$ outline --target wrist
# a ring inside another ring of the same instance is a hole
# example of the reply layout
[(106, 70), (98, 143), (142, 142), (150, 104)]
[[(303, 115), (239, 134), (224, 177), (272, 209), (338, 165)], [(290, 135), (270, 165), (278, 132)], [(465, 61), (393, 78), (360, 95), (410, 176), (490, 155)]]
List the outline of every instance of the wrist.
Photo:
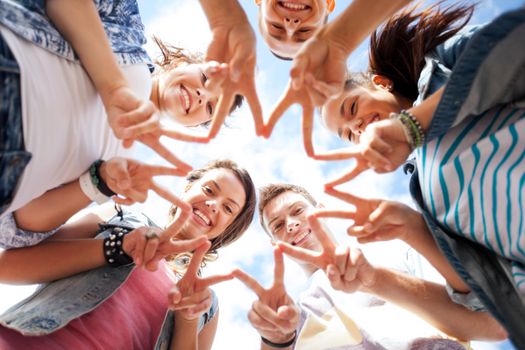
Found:
[(293, 332), (286, 334), (281, 337), (273, 337), (270, 339), (266, 338), (262, 336), (261, 337), (262, 342), (271, 347), (276, 348), (286, 348), (291, 346), (295, 341), (297, 333), (295, 329)]

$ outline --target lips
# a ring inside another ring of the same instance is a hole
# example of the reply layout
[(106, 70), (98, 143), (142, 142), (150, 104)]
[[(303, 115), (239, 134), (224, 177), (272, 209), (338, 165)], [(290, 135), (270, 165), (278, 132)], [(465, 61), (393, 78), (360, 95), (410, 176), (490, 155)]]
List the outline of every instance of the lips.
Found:
[(278, 5), (289, 11), (302, 11), (310, 9), (310, 6), (295, 2), (285, 1), (280, 1), (279, 0)]
[(294, 246), (299, 246), (306, 242), (306, 241), (308, 237), (311, 233), (311, 229), (307, 228), (309, 229), (304, 230), (295, 236), (292, 242), (290, 243)]
[(198, 223), (203, 226), (208, 227), (212, 225), (212, 221), (205, 212), (201, 211), (200, 209), (194, 208), (193, 211), (193, 219)]
[(180, 87), (180, 92), (179, 96), (181, 105), (185, 112), (188, 114), (190, 110), (192, 104), (192, 100), (191, 95), (188, 90), (185, 86), (181, 84)]

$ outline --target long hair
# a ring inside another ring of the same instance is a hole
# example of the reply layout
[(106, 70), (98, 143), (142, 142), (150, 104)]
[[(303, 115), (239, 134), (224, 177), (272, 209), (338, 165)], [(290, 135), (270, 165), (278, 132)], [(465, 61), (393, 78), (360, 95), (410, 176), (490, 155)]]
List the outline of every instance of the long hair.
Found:
[(441, 1), (419, 12), (416, 12), (419, 4), (394, 16), (371, 35), (369, 54), (369, 67), (370, 73), (384, 76), (393, 81), (394, 91), (414, 101), (418, 95), (417, 82), (425, 63), (424, 57), (439, 45), (454, 35), (465, 26), (472, 16), (474, 5), (452, 5), (440, 10)]
[[(211, 246), (203, 261), (202, 268), (207, 261), (214, 261), (217, 257), (217, 250), (222, 247), (227, 246), (241, 237), (243, 233), (247, 230), (253, 219), (256, 207), (256, 191), (255, 186), (247, 170), (240, 167), (234, 162), (230, 160), (216, 160), (210, 162), (203, 167), (192, 171), (186, 177), (189, 187), (194, 182), (200, 179), (209, 171), (215, 169), (224, 169), (231, 170), (242, 184), (245, 195), (245, 203), (231, 224), (218, 236), (210, 240)], [(166, 257), (168, 261), (173, 262), (172, 267), (176, 273), (181, 274), (186, 270), (192, 255), (191, 253), (182, 253), (175, 256)], [(177, 207), (171, 206), (169, 213), (169, 221), (172, 221), (176, 215)]]

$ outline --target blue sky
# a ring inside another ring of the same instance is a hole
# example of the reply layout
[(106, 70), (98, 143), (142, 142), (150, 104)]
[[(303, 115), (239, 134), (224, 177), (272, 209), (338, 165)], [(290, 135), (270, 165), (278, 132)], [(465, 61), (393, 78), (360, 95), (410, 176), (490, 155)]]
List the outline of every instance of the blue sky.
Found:
[[(230, 118), (231, 127), (222, 130), (220, 135), (209, 145), (193, 145), (170, 141), (177, 153), (196, 168), (211, 159), (228, 157), (233, 159), (250, 171), (257, 186), (272, 182), (288, 182), (304, 186), (328, 207), (341, 207), (341, 203), (324, 195), (322, 191), (322, 184), (350, 165), (345, 162), (314, 162), (306, 157), (302, 148), (299, 107), (293, 106), (278, 124), (271, 139), (267, 141), (254, 137), (251, 117), (247, 108), (243, 108)], [(140, 0), (139, 5), (148, 34), (155, 34), (164, 40), (192, 50), (204, 51), (210, 38), (208, 27), (197, 1)], [(259, 338), (246, 319), (247, 312), (256, 296), (237, 281), (220, 284), (214, 288), (219, 295), (221, 310), (221, 318), (214, 349), (236, 348), (231, 339), (243, 349), (258, 349)], [(220, 259), (208, 267), (207, 274), (239, 266), (251, 273), (264, 285), (271, 284), (273, 263), (269, 241), (261, 229), (257, 217), (253, 226), (238, 242), (220, 252)], [(266, 116), (286, 86), (290, 63), (278, 60), (272, 56), (258, 35), (257, 48), (257, 74), (256, 78), (259, 94)], [(408, 192), (408, 178), (400, 170), (392, 174), (379, 176), (368, 172), (343, 188), (366, 197), (390, 198), (411, 204)], [(369, 260), (378, 265), (395, 266), (405, 248), (402, 243), (376, 243), (362, 247)], [(480, 1), (471, 23), (482, 23), (490, 20), (505, 10), (516, 6), (516, 1), (492, 1)], [(305, 281), (304, 274), (292, 261), (286, 260), (286, 279), (289, 294), (296, 297), (304, 287)], [(317, 149), (331, 149), (345, 146), (342, 142), (325, 131), (316, 118), (315, 143)], [(348, 65), (353, 70), (367, 69), (367, 42), (365, 41), (349, 58)], [(142, 209), (162, 223), (167, 204), (153, 197)], [(339, 242), (347, 244), (357, 244), (344, 234), (345, 222), (335, 221), (330, 224)], [(252, 24), (256, 29), (257, 9), (252, 0), (244, 0), (242, 4)], [(513, 349), (509, 344), (493, 344), (477, 343), (475, 349)], [(163, 162), (144, 148), (140, 154), (151, 162)], [(181, 190), (182, 181), (175, 179), (165, 179), (165, 184)], [(342, 11), (347, 2), (339, 0), (333, 17)], [(154, 46), (147, 46), (153, 57), (156, 53)]]

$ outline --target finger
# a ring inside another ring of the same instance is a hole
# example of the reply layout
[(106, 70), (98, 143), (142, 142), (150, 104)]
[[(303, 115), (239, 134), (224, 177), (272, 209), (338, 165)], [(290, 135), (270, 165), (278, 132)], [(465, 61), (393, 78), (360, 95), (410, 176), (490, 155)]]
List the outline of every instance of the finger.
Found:
[(283, 305), (278, 307), (277, 312), (278, 317), (282, 319), (287, 320), (291, 323), (293, 323), (297, 321), (299, 317), (299, 312), (295, 306), (296, 305)]
[(326, 269), (326, 273), (327, 277), (329, 280), (332, 287), (336, 290), (343, 290), (344, 288), (344, 282), (343, 282), (341, 273), (335, 265), (331, 264), (329, 264)]
[(313, 144), (312, 138), (313, 130), (313, 109), (312, 105), (308, 103), (309, 104), (303, 104), (302, 128), (303, 140), (303, 144), (306, 152), (309, 157), (314, 157), (315, 154)]
[(359, 237), (364, 237), (370, 235), (370, 233), (369, 232), (364, 230), (363, 226), (357, 225), (353, 225), (347, 229), (347, 234), (354, 237), (361, 238)]
[(357, 157), (361, 156), (360, 150), (355, 147), (348, 147), (325, 152), (321, 154), (316, 154), (315, 159), (318, 160), (328, 161), (337, 160), (343, 160)]
[(308, 216), (307, 220), (313, 233), (315, 234), (322, 247), (325, 252), (334, 252), (336, 247), (334, 243), (327, 233), (325, 229), (317, 218)]
[[(151, 101), (146, 101), (142, 103), (135, 109), (119, 116), (118, 120), (118, 124), (123, 127), (128, 127), (139, 124), (146, 121), (150, 119), (151, 116), (155, 115), (155, 107)], [(156, 117), (157, 122), (158, 121), (159, 117)]]
[(278, 316), (277, 312), (273, 310), (270, 306), (263, 302), (256, 302), (253, 306), (253, 310), (263, 319), (267, 321), (282, 331), (284, 330), (288, 331), (291, 326), (289, 320), (283, 319)]
[(175, 219), (166, 227), (165, 232), (169, 237), (175, 237), (179, 232), (183, 228), (184, 224), (191, 214), (192, 210), (190, 205), (185, 202), (172, 195), (168, 192), (169, 193), (163, 193), (162, 196), (164, 198), (169, 198), (170, 196), (174, 197), (169, 199), (170, 202), (174, 203), (177, 209), (176, 212)]
[(188, 317), (192, 317), (201, 313), (203, 313), (209, 310), (212, 304), (212, 300), (211, 298), (207, 298), (198, 304), (194, 306), (187, 309)]
[(135, 124), (126, 128), (126, 132), (135, 137), (160, 130), (160, 121), (159, 117), (155, 114), (153, 114), (146, 120), (140, 123)]
[(230, 280), (234, 278), (233, 274), (230, 272), (231, 273), (223, 274), (219, 274), (207, 277), (206, 278), (202, 278), (200, 282), (202, 285), (207, 287), (215, 284)]
[(228, 114), (232, 104), (234, 100), (234, 90), (232, 84), (225, 84), (222, 95), (220, 96), (213, 115), (212, 122), (208, 136), (210, 139), (216, 137)]
[(291, 86), (294, 90), (298, 90), (302, 89), (304, 81), (305, 72), (307, 69), (309, 64), (309, 60), (308, 56), (303, 54), (299, 53), (293, 60), (290, 72), (291, 82)]
[(315, 218), (327, 218), (332, 217), (330, 218), (349, 219), (354, 220), (356, 213), (355, 209), (351, 211), (345, 210), (337, 210), (319, 209), (314, 212), (310, 215)]
[(187, 142), (206, 143), (210, 141), (208, 135), (201, 135), (184, 132), (178, 130), (174, 130), (163, 128), (162, 127), (161, 134), (170, 138)]
[(239, 269), (237, 269), (233, 271), (233, 275), (242, 282), (250, 289), (255, 292), (255, 294), (260, 298), (264, 297), (263, 296), (265, 291), (263, 287), (252, 277), (243, 271)]
[(156, 176), (184, 176), (188, 173), (183, 170), (179, 168), (168, 167), (164, 166), (150, 165), (144, 165), (140, 168), (145, 174), (146, 175), (151, 177)]
[[(311, 74), (312, 78), (308, 82), (311, 87), (322, 94), (325, 97), (325, 101), (336, 96), (341, 92), (341, 88), (339, 84), (332, 84), (316, 79)], [(315, 104), (318, 105), (320, 104)]]
[(213, 38), (208, 47), (206, 54), (205, 61), (213, 61), (224, 62), (224, 56), (225, 52), (224, 48), (226, 44), (226, 39), (227, 33), (220, 31), (213, 31)]
[(128, 160), (121, 158), (114, 158), (106, 163), (106, 172), (109, 178), (110, 179), (106, 179), (106, 182), (111, 183), (114, 187), (118, 184), (119, 189), (126, 190), (131, 184), (130, 176), (128, 169)]
[(311, 263), (317, 266), (318, 262), (318, 257), (319, 253), (311, 250), (293, 246), (287, 243), (283, 242), (277, 242), (277, 245), (282, 252), (292, 257), (300, 260), (306, 262)]
[(110, 198), (115, 202), (121, 205), (126, 205), (128, 206), (134, 204), (135, 202), (134, 200), (129, 198), (121, 197), (117, 195), (115, 195)]
[(374, 148), (366, 148), (362, 153), (363, 157), (368, 161), (369, 165), (369, 167), (374, 168), (374, 170), (389, 169), (392, 167), (391, 163), (388, 158), (382, 155), (379, 151)]
[(284, 272), (284, 268), (283, 255), (279, 247), (274, 247), (273, 251), (274, 255), (274, 259), (275, 263), (274, 268), (274, 285), (283, 286)]
[(214, 61), (206, 62), (206, 66), (204, 70), (206, 75), (208, 78), (205, 84), (205, 87), (212, 91), (216, 90), (221, 88), (221, 87), (228, 77), (229, 73), (229, 68), (228, 64), (224, 63), (220, 64), (221, 63)]
[(255, 83), (253, 83), (248, 90), (244, 92), (244, 95), (247, 100), (249, 106), (253, 116), (256, 133), (257, 136), (263, 136), (265, 132), (265, 128), (264, 123), (262, 107), (257, 94), (256, 90)]
[(177, 303), (176, 308), (179, 309), (191, 307), (195, 306), (201, 303), (207, 299), (210, 299), (211, 295), (211, 294), (209, 289), (204, 289), (200, 291), (192, 291), (188, 290), (184, 296), (184, 292), (181, 300)]
[(265, 127), (265, 137), (269, 138), (275, 126), (278, 121), (282, 116), (287, 109), (293, 104), (297, 102), (294, 97), (294, 92), (291, 87), (290, 83), (289, 83), (283, 95), (277, 103), (273, 109), (271, 113), (268, 121)]
[(146, 244), (146, 237), (144, 236), (145, 232), (149, 229), (144, 227), (145, 228), (141, 228), (136, 237), (135, 244), (135, 248), (133, 251), (133, 259), (136, 265), (138, 266), (142, 266), (143, 260), (144, 248)]
[(166, 252), (165, 251), (165, 256), (174, 255), (185, 252), (190, 252), (195, 250), (200, 247), (209, 242), (206, 236), (202, 236), (188, 240), (170, 240), (168, 244), (170, 245)]
[(177, 305), (180, 301), (182, 298), (182, 294), (177, 286), (175, 286), (169, 291), (168, 296), (168, 301), (169, 305)]
[(178, 158), (173, 154), (157, 139), (147, 139), (141, 139), (141, 142), (148, 146), (160, 156), (166, 160), (170, 163), (181, 169), (181, 170), (189, 172), (193, 168), (189, 165)]
[[(353, 205), (357, 208), (361, 207), (365, 205), (369, 204), (370, 200), (360, 197), (348, 192), (341, 191), (332, 187), (327, 187), (329, 188), (325, 188), (325, 192), (330, 195), (339, 199), (345, 202)], [(324, 210), (319, 210), (320, 213)]]
[(132, 188), (125, 190), (120, 189), (117, 185), (117, 193), (127, 198), (131, 199), (135, 202), (143, 203), (147, 198), (147, 190), (143, 190), (139, 191)]
[(381, 228), (386, 225), (390, 224), (392, 217), (392, 212), (389, 216), (388, 212), (390, 207), (387, 202), (381, 201), (379, 205), (368, 217), (368, 222), (364, 225), (364, 229), (369, 232), (372, 232)]
[(276, 326), (264, 319), (259, 315), (253, 309), (249, 311), (248, 315), (248, 319), (251, 324), (256, 330), (266, 332), (279, 332), (279, 330)]
[(325, 182), (324, 188), (325, 186), (325, 190), (332, 187), (342, 184), (351, 180), (358, 176), (358, 175), (364, 171), (369, 169), (369, 167), (368, 163), (364, 163), (361, 161), (357, 161), (351, 169), (350, 171), (343, 175), (326, 183)]
[(202, 261), (206, 253), (209, 249), (211, 245), (211, 242), (207, 241), (206, 241), (195, 249), (185, 275), (193, 276), (197, 277), (198, 275), (198, 270), (199, 270), (202, 263)]

